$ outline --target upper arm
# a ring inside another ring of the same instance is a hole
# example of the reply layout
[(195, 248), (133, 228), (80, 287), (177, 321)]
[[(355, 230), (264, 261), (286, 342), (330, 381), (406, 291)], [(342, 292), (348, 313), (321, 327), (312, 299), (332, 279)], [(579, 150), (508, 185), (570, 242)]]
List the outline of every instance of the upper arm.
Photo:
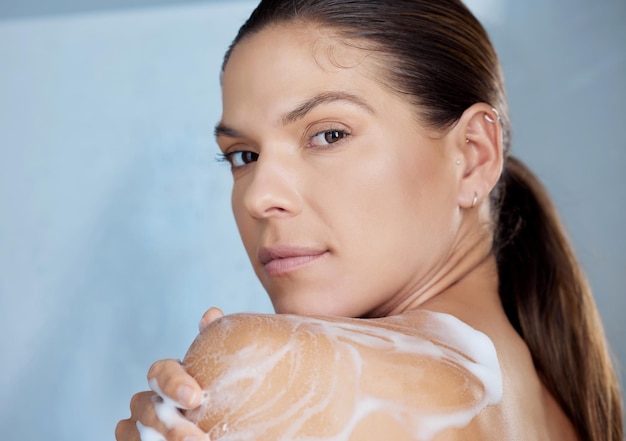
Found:
[(456, 349), (451, 349), (422, 335), (409, 333), (403, 328), (367, 324), (363, 321), (272, 315), (233, 315), (216, 321), (196, 339), (185, 358), (184, 365), (208, 393), (206, 406), (187, 414), (215, 439), (228, 439), (231, 433), (235, 439), (276, 440), (303, 437), (345, 440), (371, 439), (375, 430), (384, 430), (386, 439), (427, 439), (449, 426), (461, 426), (474, 409), (487, 404), (485, 383), (467, 365), (474, 363)]

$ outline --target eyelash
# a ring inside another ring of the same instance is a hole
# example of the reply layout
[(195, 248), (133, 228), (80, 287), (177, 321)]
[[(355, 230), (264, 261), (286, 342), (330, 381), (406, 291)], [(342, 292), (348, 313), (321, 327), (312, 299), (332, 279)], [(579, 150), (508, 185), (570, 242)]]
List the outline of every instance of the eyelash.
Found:
[[(321, 130), (310, 137), (307, 147), (312, 148), (322, 148), (320, 149), (332, 148), (331, 146), (335, 144), (340, 143), (350, 136), (350, 134), (347, 130), (341, 129), (331, 128), (329, 129)], [(245, 150), (238, 150), (230, 152), (217, 154), (216, 160), (221, 163), (229, 163), (233, 169), (239, 168), (258, 160), (258, 153)], [(249, 157), (247, 162), (243, 160), (241, 165), (235, 165), (235, 157), (239, 154), (251, 156), (253, 157), (252, 161)], [(321, 135), (324, 135), (324, 140), (327, 144), (317, 146), (312, 143), (314, 139)], [(340, 138), (330, 143), (325, 137), (332, 134), (334, 136), (339, 135)]]
[[(259, 155), (254, 152), (243, 150), (234, 151), (225, 153), (218, 153), (216, 159), (219, 163), (229, 163), (233, 169), (241, 167), (257, 160)], [(247, 162), (243, 159), (243, 164), (239, 165), (235, 165), (234, 157), (239, 154), (246, 155), (254, 155), (254, 159)]]

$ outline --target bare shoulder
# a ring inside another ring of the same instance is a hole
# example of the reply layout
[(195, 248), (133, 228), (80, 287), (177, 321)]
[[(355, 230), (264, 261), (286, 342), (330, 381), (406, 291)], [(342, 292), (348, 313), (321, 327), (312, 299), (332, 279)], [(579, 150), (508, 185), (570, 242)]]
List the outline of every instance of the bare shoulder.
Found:
[(501, 377), (495, 350), (487, 337), (451, 316), (424, 311), (414, 314), (375, 320), (279, 315), (239, 314), (225, 317), (211, 324), (194, 342), (185, 358), (184, 365), (208, 393), (207, 405), (189, 414), (213, 439), (228, 440), (240, 439), (277, 440), (283, 439), (350, 440), (392, 439), (399, 440), (427, 440), (452, 439), (486, 408), (499, 402), (502, 391)]

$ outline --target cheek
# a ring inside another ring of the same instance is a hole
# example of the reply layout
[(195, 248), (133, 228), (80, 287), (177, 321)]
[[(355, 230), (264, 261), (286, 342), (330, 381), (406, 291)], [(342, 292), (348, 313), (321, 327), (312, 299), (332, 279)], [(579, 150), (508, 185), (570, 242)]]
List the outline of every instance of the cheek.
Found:
[(251, 248), (253, 245), (252, 241), (254, 234), (252, 220), (245, 209), (243, 202), (243, 195), (239, 185), (235, 184), (233, 187), (231, 198), (231, 204), (232, 210), (239, 233), (245, 248), (249, 254), (252, 250)]
[(343, 172), (344, 184), (327, 189), (326, 193), (337, 200), (339, 206), (343, 203), (344, 211), (353, 220), (364, 221), (366, 225), (379, 219), (392, 224), (412, 224), (417, 225), (423, 222), (427, 222), (451, 200), (450, 193), (442, 173), (432, 161), (421, 161), (413, 157), (395, 157), (389, 154), (387, 158), (374, 158), (370, 161), (360, 163), (356, 169)]
[(442, 253), (447, 254), (450, 238), (458, 222), (454, 180), (446, 172), (439, 161), (432, 161), (404, 170), (404, 177), (397, 191), (404, 193), (397, 198), (397, 210), (403, 214), (397, 214), (401, 218), (407, 233), (405, 240), (410, 243), (409, 237), (413, 237), (422, 255), (434, 260)]
[(344, 235), (343, 240), (348, 241), (358, 255), (377, 251), (383, 255), (396, 255), (413, 260), (421, 255), (445, 253), (446, 241), (455, 225), (455, 202), (453, 181), (449, 180), (439, 158), (426, 158), (409, 155), (398, 157), (389, 157), (361, 163), (358, 169), (345, 174), (345, 185), (326, 189), (335, 201), (333, 206), (338, 215)]

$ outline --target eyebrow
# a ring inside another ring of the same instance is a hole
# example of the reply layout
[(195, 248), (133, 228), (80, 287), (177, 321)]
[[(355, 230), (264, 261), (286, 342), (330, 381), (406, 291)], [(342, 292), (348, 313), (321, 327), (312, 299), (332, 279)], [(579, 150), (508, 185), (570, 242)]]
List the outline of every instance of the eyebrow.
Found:
[[(362, 109), (371, 114), (375, 113), (372, 107), (366, 103), (363, 99), (356, 95), (350, 93), (337, 91), (326, 92), (320, 93), (304, 101), (293, 110), (286, 113), (280, 119), (283, 125), (287, 125), (305, 117), (309, 113), (318, 106), (334, 102), (342, 101), (350, 103)], [(240, 132), (219, 122), (215, 129), (215, 137), (223, 136), (236, 138), (243, 136)]]
[(243, 137), (241, 133), (236, 130), (231, 128), (227, 126), (222, 123), (218, 123), (215, 128), (214, 134), (216, 138), (222, 136), (234, 138), (238, 138)]
[(315, 108), (321, 105), (339, 101), (344, 101), (353, 104), (369, 113), (374, 114), (373, 110), (363, 99), (356, 95), (344, 92), (330, 91), (332, 92), (324, 92), (316, 95), (300, 104), (297, 108), (285, 114), (281, 119), (282, 123), (285, 125), (292, 123), (304, 117)]

